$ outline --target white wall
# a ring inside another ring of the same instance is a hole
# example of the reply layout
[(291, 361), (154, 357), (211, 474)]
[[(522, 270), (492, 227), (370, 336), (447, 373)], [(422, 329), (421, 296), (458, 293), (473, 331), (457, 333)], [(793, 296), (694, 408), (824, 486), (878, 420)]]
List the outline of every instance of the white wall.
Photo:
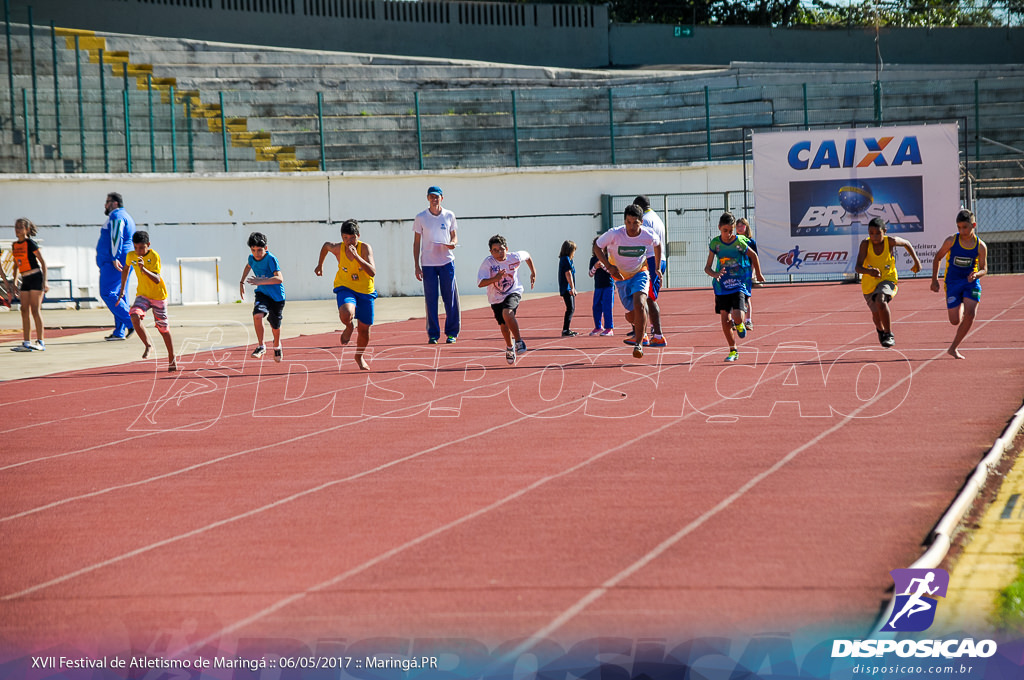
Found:
[(505, 236), (513, 249), (530, 251), (538, 268), (537, 292), (557, 292), (557, 256), (562, 240), (573, 239), (583, 251), (578, 257), (586, 263), (589, 244), (601, 226), (600, 194), (676, 193), (735, 190), (743, 188), (741, 163), (718, 163), (697, 167), (660, 167), (541, 169), (420, 173), (149, 175), (5, 175), (0, 181), (0, 243), (14, 239), (14, 219), (28, 216), (39, 228), (38, 240), (48, 265), (63, 265), (63, 275), (96, 296), (99, 274), (93, 262), (106, 193), (116, 191), (123, 195), (126, 208), (140, 228), (150, 232), (152, 245), (162, 257), (173, 303), (181, 302), (176, 257), (220, 256), (220, 303), (238, 300), (238, 282), (249, 251), (245, 242), (251, 231), (262, 231), (269, 237), (269, 248), (281, 262), (289, 299), (330, 299), (335, 266), (330, 255), (322, 280), (312, 274), (322, 242), (339, 240), (340, 222), (351, 217), (359, 220), (363, 239), (373, 247), (378, 268), (376, 282), (382, 296), (422, 294), (421, 284), (415, 280), (412, 253), (412, 218), (426, 207), (426, 187), (438, 183), (446, 193), (444, 203), (458, 218), (460, 248), (456, 250), (457, 277), (464, 293), (475, 292), (476, 270), (487, 253), (487, 239), (497, 232)]

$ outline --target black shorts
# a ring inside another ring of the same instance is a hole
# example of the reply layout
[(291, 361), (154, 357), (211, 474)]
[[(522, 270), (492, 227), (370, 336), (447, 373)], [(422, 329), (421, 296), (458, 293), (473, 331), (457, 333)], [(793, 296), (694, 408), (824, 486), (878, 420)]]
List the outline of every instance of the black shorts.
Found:
[(253, 309), (253, 316), (262, 315), (266, 317), (271, 328), (275, 329), (279, 329), (282, 323), (285, 301), (277, 301), (260, 291), (256, 291)]
[(520, 294), (509, 294), (503, 301), (490, 305), (499, 326), (505, 325), (503, 312), (506, 308), (515, 312), (521, 300)]
[(43, 278), (41, 270), (26, 275), (23, 275), (21, 279), (20, 290), (23, 291), (43, 291)]
[(747, 302), (748, 296), (741, 292), (737, 291), (726, 295), (715, 295), (715, 313), (730, 312), (737, 310), (746, 313), (748, 310)]

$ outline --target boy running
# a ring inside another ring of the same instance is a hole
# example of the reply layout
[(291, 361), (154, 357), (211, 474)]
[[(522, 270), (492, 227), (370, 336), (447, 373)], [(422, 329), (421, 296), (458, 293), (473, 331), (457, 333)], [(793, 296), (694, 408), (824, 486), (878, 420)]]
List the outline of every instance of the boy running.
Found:
[(946, 257), (945, 288), (948, 317), (951, 324), (958, 327), (953, 341), (947, 352), (956, 359), (966, 358), (957, 350), (973, 325), (981, 295), (981, 285), (979, 279), (987, 273), (987, 245), (977, 236), (975, 217), (970, 210), (961, 210), (956, 217), (957, 234), (947, 238), (936, 254), (933, 263), (931, 291), (939, 292), (938, 273), (940, 259)]
[(524, 288), (519, 278), (518, 269), (524, 261), (531, 270), (530, 284), (532, 289), (535, 285), (536, 271), (528, 251), (508, 251), (507, 241), (502, 235), (494, 235), (489, 240), (490, 255), (484, 259), (478, 271), (478, 287), (487, 288), (487, 297), (506, 344), (506, 360), (509, 365), (515, 364), (517, 354), (526, 351), (526, 343), (522, 340), (516, 314)]
[(354, 218), (342, 223), (340, 230), (342, 239), (340, 243), (324, 242), (314, 272), (318, 276), (322, 276), (324, 259), (329, 252), (338, 259), (338, 271), (335, 278), (333, 291), (336, 295), (339, 317), (345, 327), (340, 338), (341, 345), (347, 345), (358, 322), (357, 342), (355, 360), (361, 370), (369, 370), (369, 365), (363, 357), (370, 338), (370, 331), (374, 321), (374, 301), (377, 296), (374, 283), (376, 269), (371, 246), (359, 240), (359, 224)]
[[(274, 342), (274, 361), (281, 362), (283, 353), (280, 338), (280, 332), (285, 302), (285, 290), (283, 284), (283, 278), (277, 258), (267, 250), (268, 241), (265, 235), (259, 232), (253, 232), (249, 237), (247, 243), (251, 252), (241, 276), (240, 287), (240, 296), (243, 301), (246, 283), (256, 286), (254, 306), (252, 314), (258, 347), (252, 353), (253, 358), (262, 358), (265, 354), (263, 318), (266, 317), (272, 331)], [(246, 278), (251, 271), (252, 276)]]
[(157, 329), (163, 339), (168, 355), (168, 371), (174, 373), (177, 369), (172, 339), (169, 329), (167, 309), (168, 297), (168, 290), (165, 282), (161, 275), (161, 259), (157, 252), (150, 248), (150, 240), (148, 232), (140, 230), (131, 235), (134, 251), (128, 253), (125, 265), (121, 273), (121, 283), (116, 304), (124, 297), (127, 279), (134, 266), (138, 277), (136, 298), (130, 309), (130, 316), (135, 331), (145, 347), (142, 358), (147, 359), (150, 355), (152, 346), (142, 322), (148, 309), (152, 309)]
[[(728, 211), (720, 216), (719, 225), (720, 235), (710, 241), (705, 273), (712, 277), (715, 296), (715, 309), (720, 315), (722, 329), (729, 345), (729, 352), (724, 361), (735, 362), (738, 357), (738, 349), (733, 333), (740, 339), (746, 337), (745, 316), (752, 278), (751, 269), (758, 282), (764, 282), (756, 252), (749, 247), (749, 240), (735, 233), (736, 218)], [(717, 257), (717, 268), (712, 267)]]
[[(639, 206), (631, 204), (624, 209), (624, 224), (600, 235), (593, 245), (593, 253), (615, 281), (619, 299), (626, 311), (625, 318), (634, 328), (634, 337), (623, 342), (633, 345), (633, 357), (638, 359), (643, 357), (643, 345), (648, 343), (646, 335), (647, 319), (647, 301), (651, 275), (661, 279), (661, 241), (654, 233), (642, 228), (643, 212)], [(653, 246), (653, 261), (656, 268), (653, 274), (648, 273), (647, 246)]]
[(896, 296), (898, 277), (894, 251), (895, 247), (904, 247), (914, 262), (911, 271), (915, 273), (920, 272), (921, 264), (910, 242), (898, 237), (886, 236), (887, 223), (880, 217), (875, 217), (868, 224), (869, 237), (861, 242), (855, 270), (862, 275), (862, 292), (871, 312), (881, 346), (887, 348), (894, 346), (895, 340), (892, 331), (891, 311), (888, 303)]

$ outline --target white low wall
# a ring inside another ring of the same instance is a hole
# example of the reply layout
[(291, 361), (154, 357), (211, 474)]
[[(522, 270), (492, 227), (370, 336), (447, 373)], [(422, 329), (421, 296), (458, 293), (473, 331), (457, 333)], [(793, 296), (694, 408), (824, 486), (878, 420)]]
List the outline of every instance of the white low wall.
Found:
[(577, 270), (589, 261), (589, 245), (601, 226), (600, 195), (718, 192), (743, 188), (742, 163), (717, 163), (699, 167), (665, 167), (526, 169), (519, 171), (451, 171), (440, 173), (141, 175), (7, 175), (0, 178), (0, 244), (14, 239), (14, 219), (27, 216), (39, 227), (38, 239), (47, 264), (61, 267), (59, 275), (73, 280), (76, 288), (87, 287), (90, 295), (97, 295), (98, 273), (94, 260), (106, 193), (119, 192), (139, 228), (149, 231), (153, 248), (161, 255), (174, 304), (182, 301), (176, 257), (220, 256), (219, 302), (228, 304), (238, 300), (238, 282), (249, 252), (245, 242), (250, 232), (261, 231), (269, 237), (269, 247), (281, 263), (289, 299), (328, 299), (336, 267), (333, 256), (328, 256), (323, 279), (312, 274), (322, 242), (340, 240), (339, 224), (350, 217), (360, 221), (362, 237), (374, 248), (379, 293), (386, 296), (423, 294), (421, 284), (415, 280), (412, 252), (412, 219), (426, 207), (426, 187), (438, 183), (445, 192), (444, 206), (454, 211), (458, 219), (460, 247), (456, 251), (457, 276), (464, 293), (475, 288), (477, 267), (488, 253), (486, 240), (497, 232), (507, 237), (511, 248), (530, 251), (538, 268), (537, 292), (557, 292), (557, 258), (561, 243), (568, 238), (578, 243)]

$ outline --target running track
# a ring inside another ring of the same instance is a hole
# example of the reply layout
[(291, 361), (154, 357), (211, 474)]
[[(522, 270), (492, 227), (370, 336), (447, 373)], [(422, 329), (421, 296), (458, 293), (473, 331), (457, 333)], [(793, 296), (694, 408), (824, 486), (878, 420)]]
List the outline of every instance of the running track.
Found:
[[(94, 651), (156, 646), (169, 654), (210, 647), (232, 650), (241, 638), (360, 640), (377, 636), (471, 638), (490, 644), (532, 636), (570, 641), (595, 636), (676, 637), (840, 626), (865, 633), (893, 585), (888, 572), (915, 560), (929, 531), (1024, 395), (1024, 276), (987, 277), (978, 320), (958, 362), (944, 354), (952, 333), (940, 296), (927, 291), (927, 280), (905, 281), (894, 304), (896, 348), (880, 349), (858, 286), (830, 284), (766, 287), (754, 293), (756, 329), (743, 344), (737, 365), (724, 364), (724, 342), (709, 290), (664, 292), (661, 300), (670, 346), (634, 361), (618, 337), (560, 339), (561, 302), (557, 297), (526, 301), (519, 314), (530, 351), (508, 368), (489, 309), (468, 313), (458, 345), (427, 347), (419, 320), (375, 328), (373, 372), (360, 373), (334, 336), (300, 337), (288, 345), (285, 364), (251, 360), (244, 349), (209, 350), (216, 337), (195, 336), (178, 375), (162, 373), (164, 362), (138, 362), (5, 384), (0, 511), (0, 637), (4, 659), (61, 644)], [(579, 298), (575, 329), (588, 331), (590, 295)]]

